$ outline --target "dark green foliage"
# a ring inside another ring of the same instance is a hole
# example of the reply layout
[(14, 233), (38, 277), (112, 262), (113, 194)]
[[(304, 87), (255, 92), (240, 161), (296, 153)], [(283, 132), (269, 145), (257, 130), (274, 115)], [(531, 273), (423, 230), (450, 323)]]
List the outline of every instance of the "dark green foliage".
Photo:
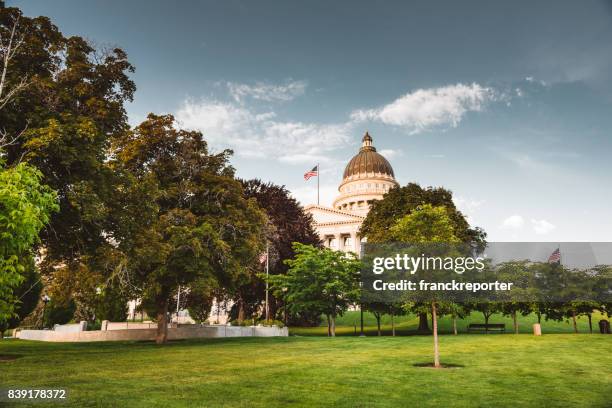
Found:
[(209, 317), (215, 296), (215, 281), (203, 280), (204, 281), (196, 282), (191, 285), (187, 294), (185, 294), (186, 300), (186, 304), (190, 317), (197, 323), (204, 323)]
[(415, 183), (409, 183), (408, 185), (391, 189), (382, 200), (374, 201), (370, 210), (360, 230), (361, 236), (367, 236), (369, 243), (390, 241), (389, 231), (400, 219), (416, 210), (420, 205), (429, 204), (435, 207), (443, 206), (447, 210), (454, 232), (459, 241), (472, 244), (476, 248), (483, 248), (487, 234), (479, 228), (471, 228), (464, 216), (456, 207), (452, 199), (452, 193), (448, 190), (441, 187), (431, 187), (423, 188)]
[(159, 333), (158, 342), (164, 342), (169, 304), (180, 286), (186, 289), (199, 282), (212, 281), (218, 286), (233, 288), (240, 286), (251, 272), (248, 268), (261, 252), (264, 239), (265, 216), (255, 201), (244, 198), (241, 184), (234, 179), (234, 169), (227, 163), (232, 152), (227, 150), (214, 154), (209, 153), (207, 144), (200, 133), (176, 129), (172, 115), (160, 116), (150, 114), (147, 119), (132, 131), (125, 133), (116, 143), (113, 151), (115, 159), (111, 164), (114, 170), (122, 175), (122, 185), (115, 194), (112, 208), (113, 236), (124, 259), (122, 272), (132, 284), (130, 288), (133, 296), (155, 304)]
[(65, 304), (54, 302), (52, 299), (46, 306), (44, 310), (43, 323), (44, 327), (48, 328), (52, 328), (56, 324), (66, 324), (72, 320), (76, 309), (76, 305), (74, 301), (70, 300)]
[(132, 100), (136, 85), (127, 77), (134, 69), (127, 59), (126, 53), (120, 49), (97, 50), (79, 36), (65, 37), (47, 17), (25, 18), (17, 8), (0, 9), (0, 30), (4, 36), (19, 15), (18, 35), (25, 39), (12, 61), (7, 76), (8, 86), (14, 85), (26, 77), (30, 84), (0, 111), (0, 122), (9, 135), (24, 134), (12, 145), (7, 147), (7, 165), (23, 160), (35, 166), (42, 172), (44, 182), (58, 193), (60, 209), (52, 218), (49, 226), (41, 236), (47, 251), (45, 262), (47, 272), (52, 273), (52, 265), (64, 262), (72, 262), (87, 254), (92, 254), (105, 240), (102, 232), (105, 228), (106, 204), (112, 193), (112, 175), (105, 163), (111, 139), (128, 128), (124, 103)]
[[(243, 186), (245, 197), (255, 199), (260, 207), (265, 210), (270, 224), (268, 229), (267, 238), (269, 245), (269, 273), (273, 275), (286, 274), (288, 267), (282, 260), (292, 259), (295, 255), (292, 245), (293, 241), (308, 245), (320, 246), (321, 242), (313, 226), (313, 221), (311, 216), (305, 212), (301, 206), (284, 186), (280, 186), (269, 182), (265, 183), (258, 179), (240, 180)], [(239, 307), (245, 308), (243, 312), (247, 317), (262, 310), (265, 297), (265, 286), (259, 277), (253, 276), (251, 280), (239, 289), (239, 297), (241, 301), (231, 311), (231, 316), (236, 319), (239, 314)], [(269, 299), (270, 316), (280, 318), (285, 309), (281, 300), (270, 294)], [(313, 316), (301, 315), (304, 319), (301, 324), (297, 315), (291, 314), (287, 317), (297, 324), (307, 325)], [(261, 269), (263, 270), (265, 266), (262, 262)]]
[(108, 286), (96, 296), (97, 307), (95, 309), (95, 316), (98, 321), (107, 320), (113, 322), (125, 321), (127, 319), (128, 311), (128, 307), (127, 303), (129, 298), (116, 287)]

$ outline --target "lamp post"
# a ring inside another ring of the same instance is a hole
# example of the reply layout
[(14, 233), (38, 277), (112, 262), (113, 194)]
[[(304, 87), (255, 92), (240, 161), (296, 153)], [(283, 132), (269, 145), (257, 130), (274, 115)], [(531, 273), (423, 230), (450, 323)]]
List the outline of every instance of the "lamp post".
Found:
[(46, 308), (48, 303), (51, 299), (47, 294), (43, 295), (42, 300), (44, 305), (43, 308), (42, 323), (42, 327), (45, 328), (45, 322)]

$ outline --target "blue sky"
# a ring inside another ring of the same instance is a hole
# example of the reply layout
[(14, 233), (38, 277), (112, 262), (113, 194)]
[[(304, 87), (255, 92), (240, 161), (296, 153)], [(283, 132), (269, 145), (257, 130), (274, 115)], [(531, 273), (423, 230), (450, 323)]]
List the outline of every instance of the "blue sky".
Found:
[(117, 45), (126, 50), (137, 71), (133, 77), (138, 88), (134, 102), (128, 106), (130, 122), (135, 125), (150, 112), (175, 114), (183, 126), (202, 130), (214, 149), (234, 148), (233, 164), (242, 178), (257, 177), (285, 185), (305, 204), (316, 200), (316, 179), (304, 183), (302, 174), (320, 161), (322, 204), (332, 202), (345, 164), (358, 148), (361, 136), (369, 129), (376, 147), (388, 157), (401, 184), (414, 181), (424, 185), (445, 186), (453, 191), (458, 205), (475, 225), (485, 228), (491, 241), (612, 241), (612, 1), (540, 1), (536, 2), (444, 1), (401, 2), (383, 1), (178, 1), (8, 1), (6, 6), (19, 6), (28, 16), (48, 15), (65, 34), (81, 35), (100, 45)]

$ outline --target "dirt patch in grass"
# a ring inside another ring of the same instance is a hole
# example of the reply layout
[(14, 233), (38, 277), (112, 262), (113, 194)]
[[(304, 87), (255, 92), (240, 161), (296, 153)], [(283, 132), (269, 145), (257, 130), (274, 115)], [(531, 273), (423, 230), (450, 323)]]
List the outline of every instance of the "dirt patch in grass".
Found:
[(22, 357), (22, 355), (4, 355), (0, 354), (0, 362), (11, 361), (15, 360)]

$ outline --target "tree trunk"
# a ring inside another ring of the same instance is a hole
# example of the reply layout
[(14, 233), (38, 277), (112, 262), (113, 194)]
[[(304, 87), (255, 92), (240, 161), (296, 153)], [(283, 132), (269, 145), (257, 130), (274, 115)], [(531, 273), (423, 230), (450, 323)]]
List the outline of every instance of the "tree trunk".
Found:
[(517, 312), (515, 311), (514, 310), (512, 314), (514, 327), (515, 334), (519, 334), (519, 328), (517, 318)]
[(588, 313), (587, 316), (588, 316), (589, 328), (590, 334), (594, 333), (593, 332), (592, 323), (592, 317), (591, 313)]
[(541, 313), (539, 312), (537, 312), (538, 322), (538, 324), (541, 324)]
[(436, 305), (435, 301), (432, 301), (432, 324), (433, 328), (434, 350), (434, 368), (440, 368), (439, 350), (438, 339), (438, 333), (437, 316)]
[(457, 318), (456, 314), (453, 313), (452, 318), (453, 330), (453, 334), (456, 336), (458, 334), (457, 329)]
[(238, 314), (237, 319), (239, 324), (243, 324), (241, 323), (245, 320), (245, 316), (244, 303), (241, 296), (240, 298), (239, 296), (238, 303)]
[(377, 322), (377, 335), (380, 336), (381, 336), (381, 330), (380, 325), (381, 313), (375, 313), (375, 315)]
[(418, 331), (421, 332), (428, 332), (429, 330), (427, 317), (427, 313), (419, 313), (419, 322)]
[(488, 334), (488, 329), (487, 324), (488, 326), (489, 316), (490, 318), (489, 314), (483, 312), (483, 313), (485, 320), (485, 334)]
[(157, 318), (157, 329), (156, 336), (155, 340), (157, 344), (163, 344), (167, 342), (168, 330), (168, 300), (166, 299), (158, 303)]
[(572, 317), (574, 332), (577, 333), (578, 333), (576, 317), (576, 313), (575, 310), (572, 310)]
[(331, 322), (330, 315), (328, 314), (326, 315), (327, 323), (327, 333), (328, 337), (331, 337)]
[(394, 319), (394, 315), (395, 314), (391, 313), (391, 320), (392, 332), (392, 336), (395, 336), (396, 335), (395, 330)]
[(331, 336), (334, 337), (336, 336), (335, 317), (335, 315), (332, 315), (331, 318)]

